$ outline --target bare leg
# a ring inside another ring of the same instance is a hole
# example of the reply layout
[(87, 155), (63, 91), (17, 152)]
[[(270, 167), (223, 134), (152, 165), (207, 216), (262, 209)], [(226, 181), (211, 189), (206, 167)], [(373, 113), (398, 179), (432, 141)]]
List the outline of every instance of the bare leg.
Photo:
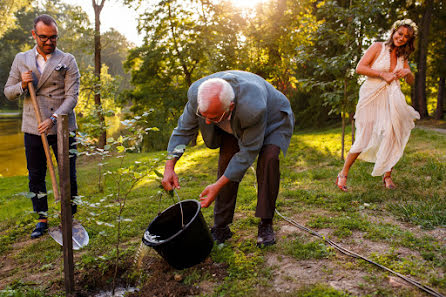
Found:
[(388, 189), (395, 189), (396, 187), (396, 186), (393, 182), (392, 178), (391, 177), (392, 170), (386, 172), (383, 177), (384, 186)]
[(344, 164), (343, 168), (339, 174), (338, 177), (337, 182), (337, 186), (342, 189), (341, 190), (345, 188), (346, 189), (347, 178), (350, 168), (353, 164), (359, 155), (361, 153), (348, 153), (347, 157)]

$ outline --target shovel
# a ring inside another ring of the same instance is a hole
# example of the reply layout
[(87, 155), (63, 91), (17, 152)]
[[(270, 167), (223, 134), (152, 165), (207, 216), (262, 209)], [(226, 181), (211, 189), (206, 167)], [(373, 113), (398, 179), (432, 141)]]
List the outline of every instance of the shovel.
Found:
[[(41, 133), (41, 137), (47, 161), (47, 167), (49, 168), (54, 196), (56, 201), (60, 200), (57, 181), (53, 164), (52, 159), (50, 153), (49, 146), (47, 138), (46, 133)], [(77, 250), (87, 245), (89, 241), (89, 237), (84, 227), (77, 221), (73, 221), (72, 233), (73, 245), (73, 249)], [(28, 87), (38, 124), (42, 122), (39, 105), (38, 104), (34, 87), (32, 82), (28, 82)], [(51, 228), (49, 232), (50, 236), (57, 242), (61, 245), (63, 245), (62, 234), (62, 230), (60, 225), (59, 227)]]

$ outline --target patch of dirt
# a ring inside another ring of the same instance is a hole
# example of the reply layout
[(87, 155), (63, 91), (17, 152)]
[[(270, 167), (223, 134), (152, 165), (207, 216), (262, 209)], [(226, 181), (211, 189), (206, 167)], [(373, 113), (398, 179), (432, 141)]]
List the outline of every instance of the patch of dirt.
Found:
[[(266, 264), (272, 268), (273, 274), (273, 287), (276, 292), (287, 293), (295, 291), (309, 285), (324, 283), (338, 290), (346, 291), (354, 295), (361, 295), (373, 293), (376, 285), (369, 284), (368, 278), (378, 276), (382, 278), (381, 285), (392, 290), (410, 290), (416, 294), (421, 293), (401, 279), (393, 275), (387, 276), (385, 272), (379, 270), (372, 272), (366, 266), (360, 265), (360, 261), (344, 255), (336, 250), (336, 255), (328, 259), (316, 260), (303, 260), (299, 261), (289, 256), (270, 254), (266, 256)], [(391, 250), (391, 243), (380, 241), (374, 241), (364, 238), (365, 232), (354, 231), (348, 238), (338, 239), (333, 238), (336, 243), (349, 250), (369, 258), (372, 253), (382, 254)], [(399, 227), (403, 230), (407, 230), (419, 236), (423, 234), (430, 235), (444, 243), (446, 238), (446, 228), (439, 228), (432, 230), (422, 230), (416, 226), (398, 221), (390, 216), (376, 216), (376, 214), (368, 214), (367, 219), (374, 223), (388, 223)], [(277, 233), (277, 238), (288, 237), (293, 234), (303, 235), (304, 240), (313, 236), (281, 219), (277, 224), (280, 228)], [(306, 224), (312, 216), (317, 215), (329, 216), (333, 215), (320, 210), (304, 212), (292, 215), (294, 221), (302, 225)], [(419, 252), (403, 247), (399, 247), (395, 249), (401, 259), (413, 256), (424, 262)], [(326, 228), (314, 230), (324, 236), (329, 236), (334, 230)], [(435, 275), (443, 275), (438, 270)], [(371, 263), (369, 267), (374, 267)]]
[[(34, 283), (33, 273), (29, 273), (28, 268), (32, 269), (34, 267), (34, 263), (24, 263), (23, 265), (19, 265), (15, 259), (16, 255), (23, 249), (34, 243), (34, 240), (28, 239), (23, 241), (19, 241), (12, 244), (11, 249), (5, 255), (1, 256), (0, 273), (0, 290), (2, 290), (15, 279), (20, 279), (26, 282)], [(40, 272), (35, 272), (38, 274)]]
[[(109, 262), (109, 266), (105, 268), (97, 267), (90, 267), (86, 269), (75, 269), (75, 275), (74, 277), (77, 290), (78, 288), (77, 296), (93, 296), (101, 291), (107, 291), (111, 289), (115, 271), (114, 260)], [(127, 259), (119, 261), (116, 280), (116, 287), (126, 287), (133, 286), (135, 281), (129, 275), (132, 271), (133, 259), (127, 257)], [(60, 289), (63, 290), (64, 284), (60, 282)], [(58, 289), (56, 284), (52, 289)]]
[(266, 264), (274, 268), (273, 273), (272, 286), (277, 293), (287, 293), (292, 292), (309, 285), (317, 284), (323, 282), (328, 284), (337, 290), (346, 291), (352, 294), (358, 295), (364, 293), (364, 289), (360, 285), (361, 281), (368, 274), (364, 271), (356, 268), (348, 269), (340, 269), (339, 265), (330, 259), (308, 260), (304, 260), (298, 261), (293, 258), (274, 255), (268, 255), (266, 259)]
[[(204, 293), (212, 293), (217, 281), (222, 279), (227, 276), (226, 265), (213, 262), (209, 257), (204, 263), (197, 265), (184, 271), (186, 275), (199, 275), (198, 279), (205, 279), (196, 284), (187, 284), (184, 279), (183, 271), (172, 268), (166, 261), (159, 257), (145, 257), (142, 270), (149, 275), (139, 291), (128, 294), (129, 297), (166, 297), (195, 296)], [(209, 280), (206, 279), (208, 276)]]

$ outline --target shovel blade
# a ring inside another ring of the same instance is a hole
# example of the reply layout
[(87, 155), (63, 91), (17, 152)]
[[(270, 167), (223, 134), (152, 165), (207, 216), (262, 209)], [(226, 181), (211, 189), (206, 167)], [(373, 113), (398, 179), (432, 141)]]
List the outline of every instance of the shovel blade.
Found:
[[(72, 234), (73, 246), (73, 250), (78, 250), (83, 247), (89, 244), (89, 236), (87, 232), (83, 226), (78, 222), (73, 220)], [(57, 227), (54, 227), (49, 229), (49, 235), (59, 244), (63, 246), (63, 239), (62, 230), (61, 226)]]

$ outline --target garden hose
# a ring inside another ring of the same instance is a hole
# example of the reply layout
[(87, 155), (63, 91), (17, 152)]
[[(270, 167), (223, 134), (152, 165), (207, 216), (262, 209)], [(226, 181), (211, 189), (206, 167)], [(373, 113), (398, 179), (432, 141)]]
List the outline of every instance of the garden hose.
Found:
[(406, 276), (392, 270), (363, 256), (353, 252), (326, 238), (322, 235), (306, 227), (299, 224), (293, 220), (283, 216), (276, 208), (275, 212), (283, 219), (292, 225), (315, 236), (320, 238), (337, 250), (346, 255), (356, 258), (361, 259), (377, 266), (395, 275), (416, 287), (429, 294), (436, 297), (446, 297), (433, 289), (414, 280)]

